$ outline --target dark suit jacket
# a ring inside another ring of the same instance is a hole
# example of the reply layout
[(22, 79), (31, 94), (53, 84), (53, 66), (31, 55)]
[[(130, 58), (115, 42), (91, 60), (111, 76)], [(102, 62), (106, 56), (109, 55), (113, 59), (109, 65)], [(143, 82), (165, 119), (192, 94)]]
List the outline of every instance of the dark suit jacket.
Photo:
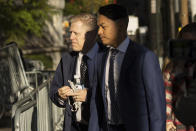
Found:
[[(159, 63), (157, 58), (154, 53), (150, 51), (142, 46), (137, 44), (130, 41), (129, 45), (126, 52), (121, 68), (121, 72), (120, 73), (118, 86), (119, 90), (119, 96), (120, 110), (122, 117), (123, 122), (127, 131), (165, 131), (166, 113), (165, 91), (161, 72)], [(93, 88), (93, 92), (92, 97), (91, 106), (94, 110), (93, 114), (91, 114), (91, 119), (95, 123), (89, 123), (89, 125), (93, 125), (90, 130), (93, 131), (103, 130), (107, 130), (107, 121), (106, 123), (107, 115), (107, 107), (105, 95), (105, 69), (108, 52), (106, 51), (98, 54), (97, 63), (99, 65), (101, 65), (97, 67), (98, 76), (96, 88)]]
[[(68, 80), (74, 81), (74, 76), (76, 69), (77, 59), (78, 53), (74, 52), (70, 52), (72, 53), (65, 53), (61, 59), (61, 60), (56, 70), (53, 80), (51, 84), (50, 95), (50, 97), (53, 103), (59, 107), (65, 108), (65, 112), (64, 127), (64, 131), (71, 131), (71, 127), (73, 120), (75, 116), (74, 115), (71, 111), (70, 105), (67, 102), (67, 101), (62, 102), (62, 101), (58, 95), (58, 89), (65, 85), (69, 86)], [(88, 93), (87, 97), (91, 97), (92, 84), (94, 83), (94, 62), (94, 58), (97, 54), (98, 49), (98, 45), (96, 43), (95, 46), (92, 48), (95, 48), (94, 53), (89, 51), (87, 54), (88, 57), (88, 53), (92, 59), (87, 59), (89, 78), (89, 86)]]

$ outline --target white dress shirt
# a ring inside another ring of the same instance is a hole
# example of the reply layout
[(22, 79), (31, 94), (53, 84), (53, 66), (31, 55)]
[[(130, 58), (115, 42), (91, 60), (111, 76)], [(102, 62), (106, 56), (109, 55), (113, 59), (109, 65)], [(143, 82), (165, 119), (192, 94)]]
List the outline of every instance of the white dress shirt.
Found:
[[(130, 41), (128, 37), (116, 48), (118, 50), (118, 54), (117, 52), (114, 62), (114, 79), (115, 91), (116, 91), (118, 87), (117, 87), (119, 79), (120, 71), (121, 71), (121, 67), (124, 57), (125, 54)], [(114, 47), (110, 47), (110, 49), (107, 60), (106, 64), (105, 81), (105, 90), (107, 101), (106, 99), (107, 103), (108, 119), (109, 124), (122, 124), (122, 120), (118, 121), (121, 123), (113, 123), (111, 119), (111, 110), (112, 110), (111, 108), (110, 93), (108, 86), (109, 78), (109, 71), (110, 63), (111, 49)]]

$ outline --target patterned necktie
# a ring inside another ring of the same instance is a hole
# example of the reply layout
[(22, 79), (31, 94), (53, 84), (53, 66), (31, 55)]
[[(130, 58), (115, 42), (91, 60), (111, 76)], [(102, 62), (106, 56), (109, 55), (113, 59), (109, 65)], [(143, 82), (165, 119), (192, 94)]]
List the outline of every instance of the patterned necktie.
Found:
[(81, 84), (84, 84), (85, 88), (88, 88), (88, 84), (89, 80), (88, 75), (88, 70), (87, 61), (88, 57), (85, 55), (83, 55), (80, 67), (81, 80)]
[(114, 63), (115, 57), (118, 52), (118, 50), (116, 49), (111, 49), (110, 63), (109, 72), (109, 82), (108, 84), (110, 93), (111, 109), (111, 118), (112, 122), (117, 123), (119, 119), (119, 109), (117, 99), (117, 89), (115, 88), (114, 73)]
[[(88, 57), (85, 55), (83, 55), (80, 67), (81, 80), (81, 84), (85, 84), (84, 85), (85, 88), (89, 88), (89, 83), (88, 68), (87, 61)], [(89, 121), (90, 113), (90, 109), (89, 111), (90, 107), (89, 100), (85, 101), (87, 102), (82, 103), (81, 108), (81, 114), (82, 120), (87, 122)]]

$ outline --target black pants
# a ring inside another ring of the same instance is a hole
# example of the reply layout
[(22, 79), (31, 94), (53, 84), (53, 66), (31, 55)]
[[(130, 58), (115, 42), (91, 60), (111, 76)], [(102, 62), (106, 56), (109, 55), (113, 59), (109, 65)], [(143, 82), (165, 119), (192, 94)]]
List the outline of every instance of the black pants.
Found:
[(88, 131), (88, 125), (77, 122), (73, 122), (75, 123), (72, 123), (72, 127), (71, 131)]

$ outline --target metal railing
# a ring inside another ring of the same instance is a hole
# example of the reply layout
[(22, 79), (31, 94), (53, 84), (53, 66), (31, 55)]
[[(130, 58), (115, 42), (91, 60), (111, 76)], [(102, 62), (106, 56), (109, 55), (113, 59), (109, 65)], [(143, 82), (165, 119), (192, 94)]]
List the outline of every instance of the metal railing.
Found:
[(0, 118), (8, 112), (12, 112), (10, 118), (12, 121), (12, 130), (15, 131), (62, 131), (63, 127), (64, 115), (64, 110), (54, 105), (49, 98), (49, 92), (51, 79), (54, 72), (48, 71), (39, 71), (25, 72), (20, 54), (16, 44), (12, 44), (0, 49), (0, 95), (1, 99), (0, 100)]
[(0, 118), (9, 111), (12, 104), (21, 99), (33, 89), (29, 86), (28, 80), (27, 80), (23, 64), (22, 59), (20, 55), (19, 49), (17, 48), (16, 43), (12, 43), (12, 44), (6, 46), (2, 48), (0, 48), (0, 90), (1, 93), (0, 94), (1, 99), (0, 100)]
[[(64, 115), (64, 109), (60, 108), (53, 104), (48, 95), (50, 86), (51, 78), (49, 78), (49, 79), (36, 88), (28, 95), (21, 100), (14, 104), (12, 110), (12, 118), (14, 122), (14, 127), (12, 128), (16, 131), (21, 131), (25, 130), (32, 131), (32, 129), (40, 131), (62, 131), (63, 129)], [(36, 122), (36, 124), (32, 125), (32, 121)]]
[[(21, 114), (24, 113), (33, 107), (39, 106), (38, 102), (39, 100), (40, 99), (35, 97), (37, 97), (36, 95), (41, 92), (44, 88), (48, 88), (50, 84), (51, 80), (52, 79), (49, 79), (43, 83), (34, 90), (28, 95), (21, 100), (14, 104), (12, 108), (12, 118), (14, 121), (14, 125), (13, 129), (16, 131), (19, 131), (25, 128), (23, 127), (21, 127), (20, 120)], [(44, 127), (45, 129), (43, 131), (47, 129), (49, 129), (49, 131), (53, 127), (49, 127), (51, 126), (51, 124), (49, 121), (45, 127)], [(27, 129), (31, 129), (32, 128), (36, 129), (36, 128), (40, 131), (39, 126), (37, 127), (27, 127)], [(43, 117), (41, 116), (39, 117), (38, 115), (39, 109), (37, 113), (38, 114), (34, 114), (38, 116), (35, 118), (38, 118)], [(28, 117), (30, 116), (24, 115), (24, 117)], [(31, 121), (32, 121), (32, 117), (33, 118), (32, 116)], [(30, 122), (30, 119), (28, 119), (29, 120)], [(40, 120), (35, 120), (38, 121)], [(47, 108), (49, 108), (48, 106)]]

